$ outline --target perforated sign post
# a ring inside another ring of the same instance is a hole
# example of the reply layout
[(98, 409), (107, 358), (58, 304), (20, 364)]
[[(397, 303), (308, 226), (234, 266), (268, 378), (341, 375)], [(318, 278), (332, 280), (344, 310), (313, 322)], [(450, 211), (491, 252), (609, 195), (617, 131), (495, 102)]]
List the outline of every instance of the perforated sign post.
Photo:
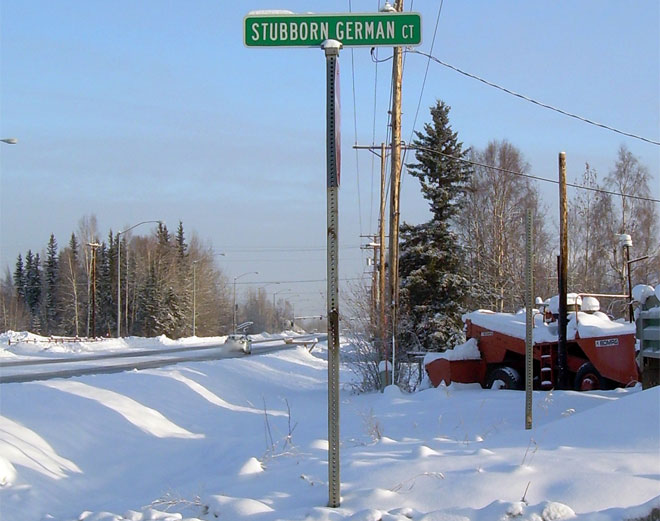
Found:
[(326, 143), (327, 195), (327, 306), (328, 328), (328, 438), (329, 446), (328, 457), (329, 507), (338, 507), (340, 503), (339, 410), (339, 315), (338, 292), (338, 193), (340, 181), (339, 94), (339, 76), (338, 57), (340, 49), (345, 46), (408, 46), (421, 44), (421, 16), (417, 13), (393, 13), (300, 14), (248, 14), (244, 20), (244, 44), (249, 47), (319, 47), (323, 49), (326, 57)]

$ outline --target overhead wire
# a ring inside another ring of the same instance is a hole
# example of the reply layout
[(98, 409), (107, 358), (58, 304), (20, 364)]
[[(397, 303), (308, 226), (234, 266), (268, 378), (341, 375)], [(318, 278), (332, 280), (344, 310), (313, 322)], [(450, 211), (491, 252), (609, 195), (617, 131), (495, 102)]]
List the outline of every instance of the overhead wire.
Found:
[[(372, 130), (372, 146), (375, 145), (376, 121), (377, 97), (378, 75), (378, 63), (375, 61), (374, 74), (374, 96), (373, 107)], [(370, 198), (369, 221), (369, 229), (373, 229), (374, 204), (374, 188), (375, 166), (375, 156), (371, 155), (371, 177)], [(377, 11), (380, 11), (379, 0), (377, 0)], [(372, 53), (373, 51), (375, 48), (372, 48)]]
[[(430, 57), (426, 64), (425, 71), (420, 91), (419, 98), (411, 131), (409, 142), (412, 142), (416, 126), (427, 79), (430, 66)], [(430, 47), (429, 54), (432, 54), (436, 39), (441, 14), (444, 2), (444, 0), (441, 0), (436, 18), (433, 36)], [(408, 148), (404, 148), (401, 163), (401, 169), (402, 171), (406, 163), (406, 159)], [(405, 177), (400, 175), (401, 183), (403, 184)]]
[[(354, 49), (351, 47), (351, 67), (353, 107), (354, 137), (354, 143), (356, 146), (358, 142), (357, 121), (357, 106), (356, 99), (355, 76)], [(356, 173), (357, 183), (358, 215), (359, 217), (359, 225), (360, 235), (363, 235), (361, 200), (360, 178), (360, 174), (358, 150), (355, 148)], [(352, 1), (349, 0), (349, 12), (352, 12)]]
[[(324, 279), (312, 279), (290, 280), (279, 280), (271, 281), (267, 280), (263, 281), (246, 281), (236, 282), (237, 285), (246, 285), (273, 284), (277, 283), (282, 284), (312, 283), (326, 282), (327, 279), (323, 278)], [(346, 278), (340, 278), (339, 281), (341, 282), (363, 280), (369, 277), (350, 277)]]
[[(223, 253), (257, 253), (262, 252), (266, 253), (283, 252), (287, 253), (292, 252), (310, 252), (325, 251), (327, 246), (311, 247), (277, 247), (259, 247), (251, 248), (247, 247), (241, 248), (223, 248)], [(359, 249), (361, 246), (349, 245), (340, 245), (339, 250), (354, 249)]]
[(419, 54), (426, 57), (443, 66), (453, 70), (465, 76), (478, 81), (487, 85), (546, 109), (551, 110), (594, 126), (654, 145), (660, 146), (660, 142), (649, 138), (625, 131), (616, 128), (590, 119), (567, 111), (537, 100), (492, 82), (447, 63), (428, 53), (414, 49), (408, 48), (405, 53)]
[[(456, 160), (460, 162), (476, 166), (487, 168), (506, 173), (541, 181), (559, 184), (559, 180), (550, 179), (534, 175), (486, 164), (470, 160), (449, 154), (444, 153), (427, 147), (409, 145), (409, 148), (413, 148), (419, 150), (423, 150)], [(627, 198), (640, 200), (655, 203), (660, 203), (660, 200), (649, 197), (626, 194), (603, 189), (585, 186), (572, 183), (566, 183), (566, 186), (574, 188)]]
[[(409, 142), (412, 142), (421, 105), (430, 66), (431, 59), (428, 58), (423, 79), (418, 102), (412, 127)], [(430, 47), (429, 54), (433, 53), (435, 43), (441, 14), (444, 2), (444, 0), (441, 0), (439, 7), (432, 39)], [(406, 148), (403, 153), (402, 165), (404, 165), (408, 149)]]

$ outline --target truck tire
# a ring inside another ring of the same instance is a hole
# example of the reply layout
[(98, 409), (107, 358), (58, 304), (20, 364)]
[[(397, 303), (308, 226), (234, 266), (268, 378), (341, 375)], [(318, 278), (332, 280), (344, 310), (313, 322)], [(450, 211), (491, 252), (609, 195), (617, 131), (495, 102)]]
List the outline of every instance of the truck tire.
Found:
[(492, 370), (489, 375), (485, 386), (490, 389), (508, 389), (517, 390), (521, 389), (522, 380), (517, 370), (507, 366), (501, 366), (503, 367), (498, 367)]
[(585, 363), (581, 365), (576, 374), (574, 385), (575, 390), (582, 391), (595, 390), (604, 389), (604, 379), (590, 361)]

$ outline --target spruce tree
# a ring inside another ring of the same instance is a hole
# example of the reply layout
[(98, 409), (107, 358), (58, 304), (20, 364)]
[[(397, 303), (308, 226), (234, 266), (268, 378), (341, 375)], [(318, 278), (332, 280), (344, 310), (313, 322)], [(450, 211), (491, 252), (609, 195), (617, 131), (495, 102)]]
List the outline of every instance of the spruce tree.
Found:
[(170, 235), (166, 225), (159, 221), (156, 234), (157, 235), (158, 245), (164, 247), (170, 247)]
[(41, 263), (39, 254), (33, 255), (29, 249), (25, 261), (26, 282), (25, 297), (26, 303), (31, 315), (31, 329), (36, 333), (41, 333), (41, 319), (40, 314), (41, 294), (42, 286)]
[(187, 245), (185, 241), (184, 229), (183, 226), (182, 221), (179, 221), (179, 225), (177, 229), (176, 238), (177, 260), (182, 261), (186, 257), (187, 251)]
[[(97, 251), (97, 279), (96, 302), (97, 306), (96, 327), (98, 332), (105, 336), (111, 336), (112, 332), (116, 330), (116, 305), (115, 294), (116, 284), (113, 288), (114, 275), (113, 264), (114, 248), (108, 246), (104, 241)], [(109, 233), (109, 241), (113, 241), (112, 232)]]
[(154, 336), (160, 333), (162, 329), (162, 324), (160, 318), (160, 313), (162, 297), (161, 291), (154, 263), (150, 263), (146, 280), (144, 284), (140, 289), (138, 299), (137, 324), (139, 328), (144, 336)]
[(463, 256), (457, 237), (451, 229), (451, 220), (456, 214), (472, 172), (471, 165), (460, 160), (468, 154), (450, 125), (448, 116), (450, 108), (441, 100), (431, 108), (431, 123), (426, 124), (423, 132), (416, 132), (417, 138), (414, 142), (416, 163), (407, 164), (408, 172), (419, 179), (423, 196), (428, 200), (432, 217), (428, 222), (417, 225), (403, 224), (401, 228), (401, 249), (400, 264), (401, 286), (401, 313), (399, 329), (402, 343), (431, 350), (442, 350), (453, 346), (463, 338), (463, 328), (461, 316), (465, 311), (464, 303), (471, 290), (470, 283), (464, 275)]
[(44, 277), (44, 323), (44, 329), (47, 334), (54, 334), (57, 328), (58, 312), (57, 292), (58, 282), (58, 272), (57, 243), (53, 234), (51, 234), (47, 247)]
[(25, 299), (25, 292), (26, 276), (24, 268), (23, 260), (21, 254), (19, 254), (17, 260), (13, 278), (13, 282), (16, 294), (19, 299)]

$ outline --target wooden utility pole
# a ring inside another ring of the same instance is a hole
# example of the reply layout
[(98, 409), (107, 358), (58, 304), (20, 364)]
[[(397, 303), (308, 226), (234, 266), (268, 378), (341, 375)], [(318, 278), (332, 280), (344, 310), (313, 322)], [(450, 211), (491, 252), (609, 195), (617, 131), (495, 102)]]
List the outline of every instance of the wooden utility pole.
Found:
[(568, 254), (567, 215), (568, 217), (566, 189), (566, 156), (565, 152), (560, 152), (559, 157), (559, 192), (560, 244), (559, 269), (558, 278), (559, 284), (558, 351), (557, 357), (558, 367), (558, 375), (557, 384), (558, 389), (566, 389), (567, 383), (567, 302)]
[[(401, 102), (402, 80), (402, 47), (394, 47), (393, 54), (392, 83), (393, 87), (392, 108), (391, 114), (392, 118), (391, 171), (390, 233), (389, 246), (389, 282), (388, 295), (391, 307), (390, 316), (392, 335), (392, 384), (395, 383), (395, 370), (399, 285), (399, 223), (400, 213), (399, 209), (401, 170)], [(403, 12), (403, 0), (397, 0), (395, 6), (397, 12)]]
[(91, 294), (90, 298), (91, 312), (91, 320), (90, 327), (91, 337), (96, 337), (95, 319), (96, 301), (96, 254), (97, 250), (101, 245), (97, 243), (87, 243), (91, 248), (92, 252), (91, 261)]
[(386, 295), (385, 290), (386, 286), (385, 233), (385, 218), (386, 196), (386, 180), (385, 176), (386, 172), (386, 148), (385, 143), (381, 143), (381, 171), (380, 194), (379, 233), (379, 241), (381, 246), (379, 252), (379, 320), (380, 348), (384, 356), (387, 353), (385, 347), (386, 343), (385, 339), (387, 330)]
[[(380, 203), (379, 226), (379, 244), (382, 245), (379, 252), (378, 272), (379, 276), (378, 280), (379, 286), (379, 325), (380, 345), (385, 357), (389, 358), (386, 347), (390, 343), (387, 339), (388, 313), (391, 309), (387, 302), (392, 302), (391, 286), (387, 284), (389, 272), (391, 275), (391, 269), (386, 259), (387, 252), (385, 247), (386, 235), (385, 231), (386, 223), (386, 150), (390, 150), (393, 148), (382, 142), (380, 146), (366, 145), (354, 145), (353, 149), (363, 149), (368, 150), (380, 157), (381, 165)], [(399, 142), (399, 151), (415, 148), (408, 145), (403, 145)], [(380, 149), (380, 154), (375, 151)], [(392, 245), (390, 240), (389, 248)]]

